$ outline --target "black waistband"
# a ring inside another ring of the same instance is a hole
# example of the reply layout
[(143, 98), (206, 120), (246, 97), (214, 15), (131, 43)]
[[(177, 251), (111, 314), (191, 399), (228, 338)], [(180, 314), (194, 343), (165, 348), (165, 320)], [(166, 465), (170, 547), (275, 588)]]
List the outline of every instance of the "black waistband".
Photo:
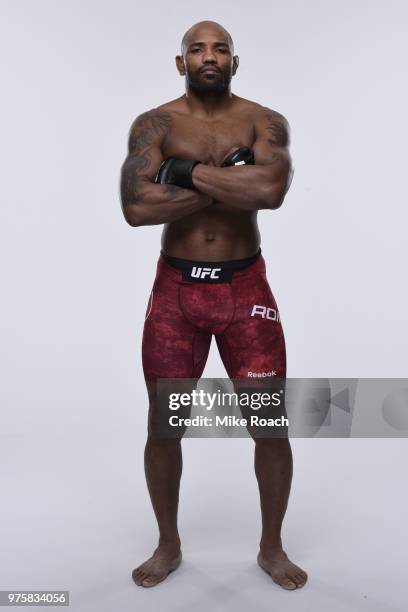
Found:
[(214, 261), (199, 261), (180, 258), (167, 255), (161, 249), (161, 255), (168, 264), (177, 269), (182, 271), (182, 278), (187, 281), (194, 282), (207, 282), (212, 283), (231, 282), (233, 272), (241, 271), (255, 262), (261, 256), (261, 247), (256, 254), (247, 258), (234, 260)]

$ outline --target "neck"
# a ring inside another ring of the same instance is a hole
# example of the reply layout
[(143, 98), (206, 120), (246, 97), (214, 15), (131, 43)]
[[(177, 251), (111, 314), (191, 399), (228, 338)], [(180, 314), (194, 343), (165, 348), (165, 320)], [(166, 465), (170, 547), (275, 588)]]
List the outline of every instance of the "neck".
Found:
[(226, 110), (230, 106), (234, 96), (231, 92), (230, 87), (221, 93), (215, 92), (198, 93), (187, 86), (184, 96), (188, 107), (193, 114), (199, 115), (203, 115), (207, 117), (212, 117), (218, 113)]

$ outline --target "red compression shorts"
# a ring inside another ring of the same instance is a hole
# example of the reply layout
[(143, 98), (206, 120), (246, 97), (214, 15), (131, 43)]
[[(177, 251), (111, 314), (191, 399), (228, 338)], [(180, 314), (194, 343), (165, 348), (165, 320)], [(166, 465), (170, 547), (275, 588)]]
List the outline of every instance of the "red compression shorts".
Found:
[(284, 335), (277, 306), (266, 276), (265, 262), (260, 251), (249, 259), (218, 262), (200, 262), (170, 257), (161, 253), (157, 265), (157, 273), (146, 311), (142, 345), (142, 361), (146, 382), (154, 382), (159, 378), (199, 378), (202, 374), (208, 357), (212, 336), (215, 336), (220, 355), (230, 379), (257, 379), (286, 378), (286, 356)]

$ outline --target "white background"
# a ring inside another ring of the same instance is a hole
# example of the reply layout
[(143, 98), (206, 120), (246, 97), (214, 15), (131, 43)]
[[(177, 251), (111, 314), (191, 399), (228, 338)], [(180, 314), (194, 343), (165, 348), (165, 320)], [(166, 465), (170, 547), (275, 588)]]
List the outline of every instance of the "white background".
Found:
[[(259, 219), (269, 281), (279, 306), (287, 343), (289, 377), (406, 377), (408, 300), (406, 288), (407, 184), (406, 180), (407, 104), (406, 64), (408, 4), (392, 1), (188, 2), (73, 1), (1, 2), (1, 243), (2, 364), (1, 407), (3, 519), (0, 588), (70, 589), (73, 610), (152, 609), (160, 604), (172, 609), (270, 609), (271, 603), (303, 611), (307, 605), (342, 610), (399, 610), (405, 579), (399, 557), (406, 545), (402, 458), (406, 440), (293, 440), (295, 474), (284, 534), (287, 553), (311, 575), (307, 587), (295, 593), (284, 593), (254, 566), (259, 536), (258, 503), (250, 440), (186, 440), (180, 522), (186, 560), (181, 569), (154, 591), (135, 587), (130, 579), (130, 570), (152, 552), (157, 536), (144, 479), (142, 462), (147, 409), (140, 350), (143, 319), (159, 253), (161, 227), (131, 228), (123, 221), (118, 195), (119, 171), (125, 155), (128, 130), (135, 116), (185, 92), (174, 62), (184, 30), (201, 19), (217, 20), (231, 32), (241, 62), (232, 91), (283, 113), (291, 124), (291, 151), (296, 172), (282, 209), (260, 212)], [(224, 376), (221, 362), (213, 343), (204, 376)]]

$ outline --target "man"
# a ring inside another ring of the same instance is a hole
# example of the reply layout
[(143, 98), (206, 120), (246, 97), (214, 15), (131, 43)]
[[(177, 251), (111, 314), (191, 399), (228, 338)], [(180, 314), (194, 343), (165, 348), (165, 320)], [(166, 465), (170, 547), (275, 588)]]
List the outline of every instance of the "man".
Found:
[[(285, 342), (276, 303), (266, 278), (264, 261), (260, 251), (260, 236), (257, 224), (257, 211), (263, 209), (274, 210), (282, 204), (293, 174), (289, 152), (289, 126), (282, 114), (231, 93), (230, 84), (239, 62), (230, 34), (216, 22), (204, 21), (191, 27), (184, 36), (176, 64), (180, 75), (185, 77), (186, 94), (140, 115), (131, 126), (128, 155), (122, 167), (121, 182), (122, 209), (126, 220), (133, 227), (165, 223), (157, 274), (147, 306), (142, 346), (143, 367), (150, 401), (148, 437), (145, 452), (145, 469), (148, 487), (159, 528), (159, 543), (151, 558), (134, 570), (132, 575), (136, 584), (149, 588), (162, 581), (182, 561), (177, 516), (182, 460), (180, 439), (158, 439), (152, 433), (152, 424), (157, 417), (156, 384), (158, 378), (199, 378), (204, 370), (212, 336), (216, 339), (222, 359), (230, 379), (243, 379), (263, 373), (286, 378)], [(290, 561), (282, 548), (280, 533), (289, 495), (292, 475), (292, 457), (289, 439), (285, 438), (255, 438), (255, 470), (260, 492), (262, 527), (258, 564), (283, 588), (293, 590), (306, 584), (307, 573)], [(265, 312), (275, 314), (266, 318)]]

